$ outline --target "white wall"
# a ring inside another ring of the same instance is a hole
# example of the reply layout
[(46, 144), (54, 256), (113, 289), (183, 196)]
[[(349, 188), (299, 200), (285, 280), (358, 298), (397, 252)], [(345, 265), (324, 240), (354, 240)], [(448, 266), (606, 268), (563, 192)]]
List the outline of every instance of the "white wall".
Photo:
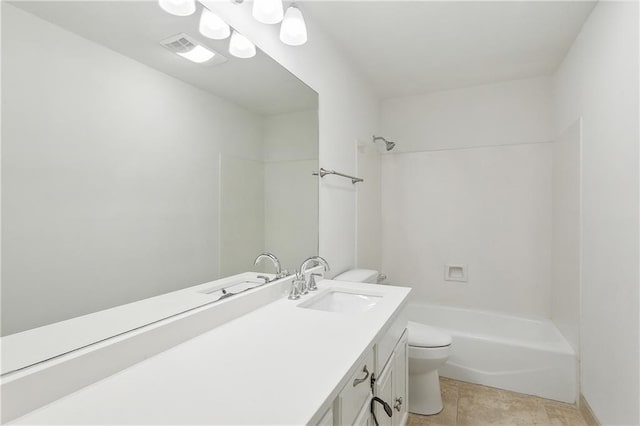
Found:
[(265, 151), (264, 174), (264, 229), (265, 233), (264, 249), (277, 255), (283, 267), (293, 272), (305, 258), (318, 254), (318, 178), (312, 175), (313, 171), (318, 169), (318, 110), (311, 110), (267, 116), (264, 120), (264, 147)]
[[(381, 107), (381, 135), (397, 141), (395, 150), (382, 155), (382, 269), (389, 277), (389, 283), (414, 287), (413, 298), (417, 300), (475, 307), (530, 316), (550, 317), (551, 253), (551, 166), (551, 78), (542, 77), (385, 100)], [(444, 268), (447, 263), (468, 264), (469, 283), (444, 282)]]
[[(332, 42), (315, 23), (310, 16), (306, 16), (309, 38), (308, 43), (301, 47), (292, 47), (282, 44), (278, 37), (278, 27), (257, 23), (251, 16), (251, 1), (238, 6), (228, 1), (200, 0), (233, 26), (250, 38), (262, 49), (319, 93), (319, 166), (351, 174), (356, 170), (356, 151), (354, 147), (356, 139), (367, 140), (376, 131), (378, 120), (378, 102), (370, 86), (356, 69), (344, 57)], [(319, 224), (320, 234), (319, 253), (328, 260), (332, 268), (331, 275), (353, 267), (356, 262), (356, 189), (349, 180), (328, 176), (321, 180), (320, 189)], [(300, 6), (304, 12), (304, 2)]]
[[(551, 278), (551, 143), (542, 143), (496, 147), (385, 155), (382, 161), (382, 268), (392, 284), (413, 286), (412, 298), (417, 301), (479, 308), (535, 317), (550, 317), (549, 297)], [(469, 277), (467, 283), (444, 281), (444, 269), (446, 263), (467, 264)]]
[(265, 211), (264, 219), (265, 239), (264, 250), (276, 254), (281, 262), (282, 266), (291, 273), (300, 266), (302, 261), (307, 258), (318, 254), (318, 178), (311, 175), (312, 171), (317, 169), (317, 159), (280, 162), (264, 162), (264, 173)]
[(552, 141), (551, 122), (552, 101), (550, 88), (551, 84), (550, 76), (530, 79), (510, 81), (493, 84), (443, 91), (420, 95), (388, 99), (381, 103), (381, 135), (387, 138), (398, 142), (393, 152), (410, 152), (430, 150), (538, 142)]
[(269, 162), (317, 159), (318, 155), (318, 110), (299, 111), (266, 116), (263, 121), (264, 131), (263, 137), (264, 145), (264, 161)]
[(357, 184), (357, 267), (377, 270), (383, 273), (381, 260), (382, 252), (382, 220), (381, 213), (382, 203), (381, 198), (382, 194), (381, 187), (382, 174), (381, 167), (381, 158), (378, 146), (374, 145), (371, 138), (361, 141), (357, 141), (357, 166), (356, 175), (364, 179), (363, 183)]
[(582, 230), (581, 349), (581, 380), (582, 392), (602, 424), (632, 425), (640, 423), (639, 344), (639, 219), (638, 214), (639, 196), (638, 65), (639, 11), (637, 2), (598, 2), (554, 78), (554, 116), (556, 133), (560, 132), (582, 116)]
[[(3, 95), (2, 99), (3, 127), (2, 207), (3, 225), (2, 317), (3, 333), (15, 332), (218, 278), (218, 157), (221, 151), (247, 158), (262, 158), (262, 118), (256, 115), (3, 3)], [(220, 143), (232, 139), (234, 145)]]
[(555, 324), (578, 354), (579, 348), (580, 312), (580, 261), (581, 257), (580, 240), (580, 152), (581, 128), (580, 121), (576, 121), (569, 127), (553, 142), (553, 225), (551, 309), (551, 317)]
[(220, 155), (219, 164), (220, 175), (219, 200), (219, 276), (224, 277), (248, 271), (267, 271), (274, 272), (272, 268), (264, 268), (271, 265), (260, 265), (258, 269), (253, 263), (256, 256), (264, 251), (265, 243), (265, 193), (264, 189), (265, 171), (265, 166), (263, 162), (258, 160), (249, 160), (228, 155)]

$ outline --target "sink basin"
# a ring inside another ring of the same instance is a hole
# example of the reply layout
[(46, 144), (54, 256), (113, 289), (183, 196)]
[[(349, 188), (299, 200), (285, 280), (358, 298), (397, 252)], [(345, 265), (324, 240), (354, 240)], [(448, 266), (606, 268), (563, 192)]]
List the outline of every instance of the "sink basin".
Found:
[(375, 295), (358, 293), (344, 290), (333, 289), (299, 305), (302, 308), (343, 313), (361, 313), (370, 310), (379, 302), (382, 297)]

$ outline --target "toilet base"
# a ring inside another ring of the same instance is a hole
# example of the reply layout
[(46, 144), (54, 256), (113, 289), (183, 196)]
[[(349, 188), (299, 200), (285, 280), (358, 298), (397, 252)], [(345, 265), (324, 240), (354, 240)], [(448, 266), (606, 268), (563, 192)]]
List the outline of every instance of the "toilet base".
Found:
[(434, 370), (430, 372), (418, 374), (411, 374), (409, 378), (409, 412), (422, 415), (433, 415), (442, 411), (443, 407), (438, 371)]

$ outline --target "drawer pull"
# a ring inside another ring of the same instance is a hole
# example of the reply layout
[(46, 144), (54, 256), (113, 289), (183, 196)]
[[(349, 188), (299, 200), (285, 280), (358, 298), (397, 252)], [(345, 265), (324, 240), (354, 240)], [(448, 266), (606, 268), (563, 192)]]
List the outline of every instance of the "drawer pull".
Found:
[(358, 378), (354, 379), (353, 383), (353, 387), (355, 387), (364, 382), (368, 379), (370, 374), (368, 370), (366, 365), (365, 365), (362, 371), (365, 375), (364, 377), (360, 379)]
[(402, 409), (401, 408), (403, 401), (402, 397), (398, 397), (400, 398), (396, 398), (395, 402), (394, 407), (398, 412)]

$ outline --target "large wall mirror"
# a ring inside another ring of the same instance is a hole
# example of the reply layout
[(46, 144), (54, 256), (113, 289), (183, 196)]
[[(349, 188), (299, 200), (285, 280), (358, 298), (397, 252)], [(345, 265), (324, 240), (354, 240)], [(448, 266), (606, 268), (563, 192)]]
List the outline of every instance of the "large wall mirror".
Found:
[[(190, 17), (176, 17), (163, 12), (155, 1), (29, 1), (2, 3), (2, 340), (20, 333), (247, 271), (261, 271), (252, 262), (263, 251), (275, 253), (290, 271), (304, 258), (318, 253), (318, 180), (311, 174), (318, 166), (318, 95), (262, 51), (245, 60), (229, 55), (229, 40), (213, 41), (198, 33), (199, 11)], [(198, 65), (160, 45), (163, 40), (181, 34), (217, 53), (215, 59)]]

